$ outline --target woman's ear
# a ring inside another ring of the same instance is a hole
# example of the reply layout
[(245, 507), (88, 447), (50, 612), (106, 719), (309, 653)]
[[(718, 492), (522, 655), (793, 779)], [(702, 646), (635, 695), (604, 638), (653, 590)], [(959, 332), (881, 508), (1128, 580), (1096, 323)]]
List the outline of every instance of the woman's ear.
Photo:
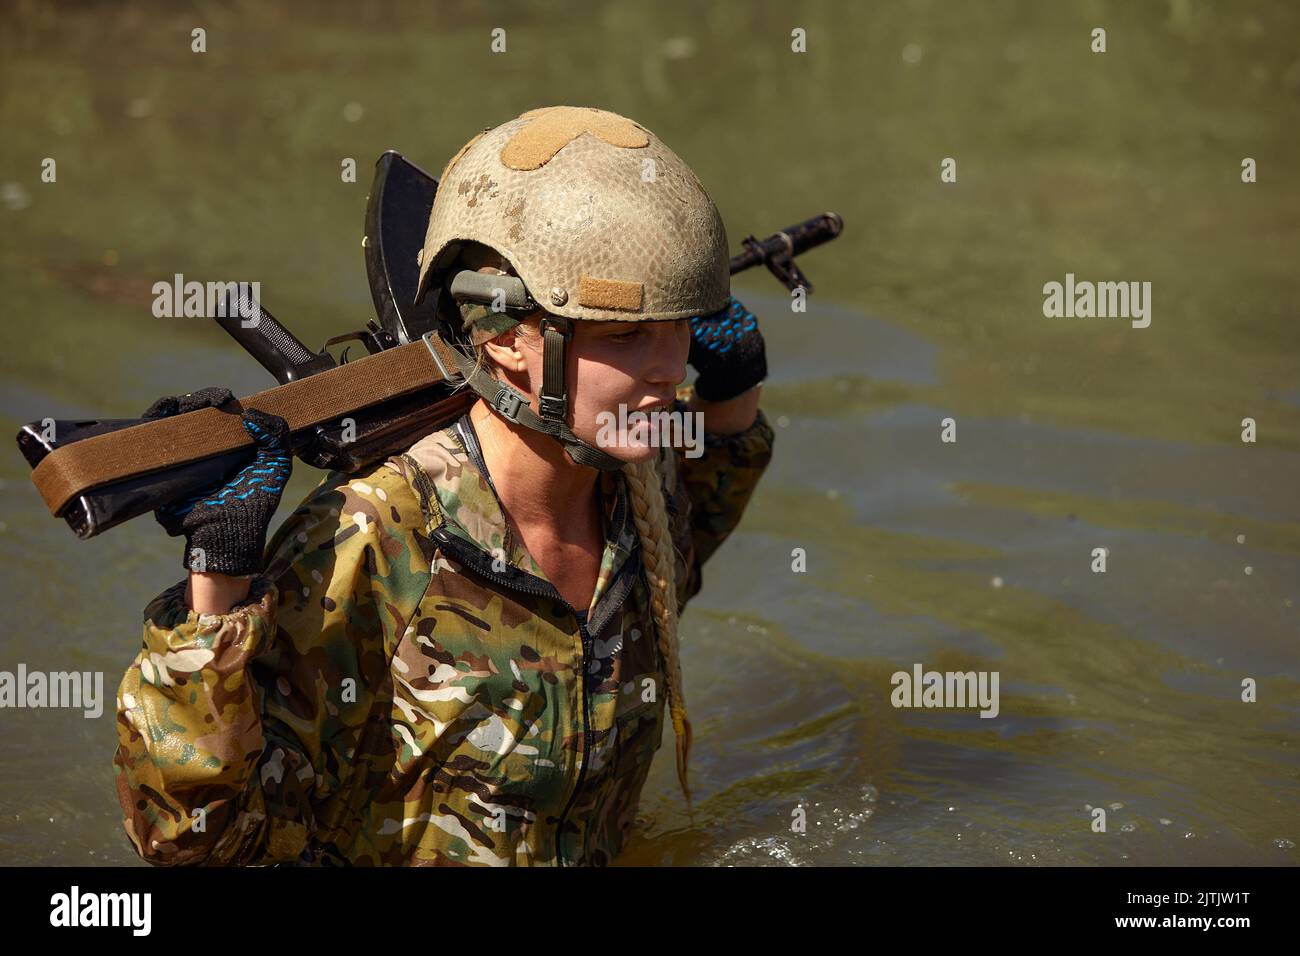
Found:
[(518, 372), (525, 370), (526, 364), (520, 346), (519, 338), (516, 329), (509, 329), (483, 344), (489, 356), (500, 368)]

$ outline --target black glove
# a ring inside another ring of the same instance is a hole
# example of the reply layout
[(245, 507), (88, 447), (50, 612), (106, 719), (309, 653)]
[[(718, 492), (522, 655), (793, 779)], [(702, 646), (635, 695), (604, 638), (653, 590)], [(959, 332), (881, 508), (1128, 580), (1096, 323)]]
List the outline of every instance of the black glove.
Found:
[(733, 295), (718, 313), (690, 318), (691, 340), (688, 362), (700, 373), (694, 383), (695, 394), (705, 401), (724, 401), (743, 393), (768, 377), (764, 341), (755, 318)]
[[(266, 533), (292, 469), (289, 427), (282, 417), (249, 408), (242, 415), (243, 426), (259, 446), (255, 458), (226, 484), (203, 490), (182, 501), (156, 508), (155, 517), (170, 536), (186, 536), (186, 550), (181, 564), (188, 570), (242, 576), (261, 571)], [(156, 419), (208, 407), (218, 407), (235, 398), (227, 388), (208, 387), (186, 395), (160, 398), (142, 416), (147, 419)]]

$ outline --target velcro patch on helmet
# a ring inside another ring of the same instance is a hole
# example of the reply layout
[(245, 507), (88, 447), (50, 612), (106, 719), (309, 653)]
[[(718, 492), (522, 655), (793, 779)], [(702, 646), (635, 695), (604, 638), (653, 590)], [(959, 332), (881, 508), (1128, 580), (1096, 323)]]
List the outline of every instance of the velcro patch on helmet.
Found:
[(642, 305), (644, 288), (642, 283), (629, 281), (595, 278), (584, 275), (580, 279), (579, 286), (578, 305), (591, 308), (632, 311), (640, 311)]
[(641, 148), (649, 145), (649, 137), (645, 130), (630, 120), (617, 114), (593, 108), (559, 106), (542, 108), (524, 113), (520, 118), (530, 120), (512, 136), (501, 151), (500, 160), (503, 165), (518, 170), (530, 170), (539, 168), (549, 161), (567, 144), (584, 133), (589, 133), (614, 146), (629, 148)]

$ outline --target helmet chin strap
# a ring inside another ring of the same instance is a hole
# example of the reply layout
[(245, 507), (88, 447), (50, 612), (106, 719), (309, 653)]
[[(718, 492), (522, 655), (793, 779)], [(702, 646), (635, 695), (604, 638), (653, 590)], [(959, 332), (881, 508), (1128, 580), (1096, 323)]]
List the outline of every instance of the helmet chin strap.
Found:
[[(572, 322), (564, 317), (548, 315), (540, 322), (543, 341), (543, 381), (539, 398), (540, 416), (531, 409), (528, 396), (481, 368), (475, 371), (474, 361), (459, 349), (448, 344), (432, 331), (425, 334), (422, 338), (448, 382), (457, 385), (456, 378), (465, 380), (470, 388), (484, 399), (493, 410), (507, 420), (550, 436), (562, 444), (576, 463), (604, 471), (614, 471), (623, 468), (624, 462), (578, 439), (567, 426), (567, 391), (564, 387), (565, 353), (567, 344), (572, 335)], [(448, 358), (459, 372), (451, 375), (447, 362)]]

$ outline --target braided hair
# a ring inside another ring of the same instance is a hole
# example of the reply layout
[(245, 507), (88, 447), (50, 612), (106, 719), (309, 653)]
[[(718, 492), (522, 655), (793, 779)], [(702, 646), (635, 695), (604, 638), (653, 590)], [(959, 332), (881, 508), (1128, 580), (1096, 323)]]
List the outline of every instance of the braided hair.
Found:
[(684, 700), (678, 648), (678, 613), (674, 547), (669, 526), (659, 470), (654, 459), (642, 462), (625, 464), (623, 468), (630, 494), (633, 518), (641, 544), (645, 572), (650, 587), (651, 605), (660, 656), (664, 663), (668, 683), (669, 709), (676, 739), (676, 771), (689, 811), (691, 803), (687, 774), (692, 737), (692, 731)]

